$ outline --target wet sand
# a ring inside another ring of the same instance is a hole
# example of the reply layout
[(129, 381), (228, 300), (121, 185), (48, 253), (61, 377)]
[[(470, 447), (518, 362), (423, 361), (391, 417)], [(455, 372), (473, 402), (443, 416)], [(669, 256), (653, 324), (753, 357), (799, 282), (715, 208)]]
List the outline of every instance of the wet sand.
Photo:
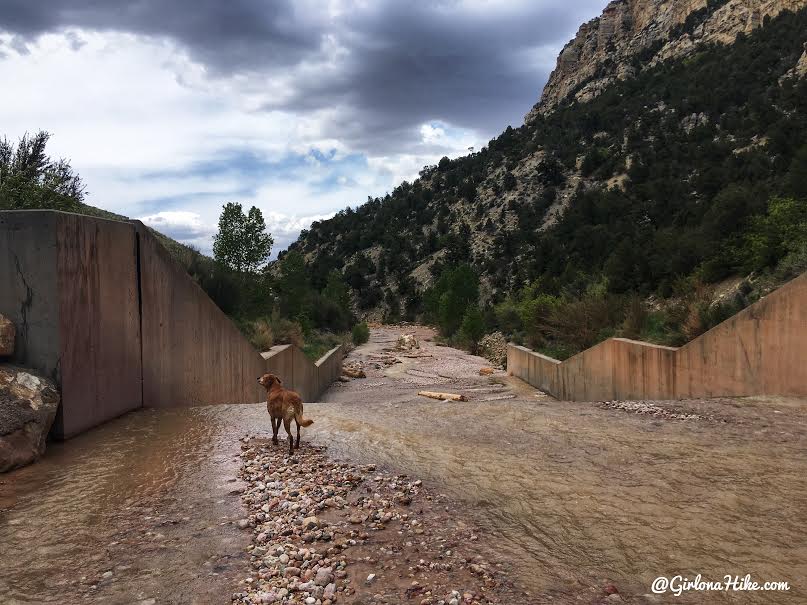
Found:
[[(482, 528), (487, 559), (502, 562), (533, 603), (604, 603), (603, 587), (613, 583), (624, 603), (807, 603), (807, 404), (804, 400), (763, 398), (651, 403), (670, 412), (670, 417), (600, 404), (556, 402), (501, 372), (480, 377), (478, 371), (487, 361), (427, 342), (411, 357), (398, 355), (401, 362), (376, 368), (370, 361), (393, 345), (401, 329), (374, 329), (371, 342), (352, 353), (350, 359), (364, 364), (368, 377), (334, 385), (321, 403), (306, 404), (306, 412), (316, 423), (303, 431), (303, 443), (325, 444), (331, 457), (417, 477)], [(249, 533), (237, 528), (245, 513), (239, 501), (239, 438), (246, 434), (265, 437), (271, 429), (262, 404), (137, 412), (63, 444), (53, 444), (41, 463), (0, 476), (0, 593), (8, 603), (221, 603), (240, 590), (249, 568)], [(693, 593), (680, 597), (649, 594), (654, 577), (677, 574), (719, 581), (727, 574), (791, 582), (790, 592)], [(446, 403), (417, 396), (420, 389), (464, 393), (470, 401)], [(693, 414), (699, 418), (680, 421), (673, 416)]]

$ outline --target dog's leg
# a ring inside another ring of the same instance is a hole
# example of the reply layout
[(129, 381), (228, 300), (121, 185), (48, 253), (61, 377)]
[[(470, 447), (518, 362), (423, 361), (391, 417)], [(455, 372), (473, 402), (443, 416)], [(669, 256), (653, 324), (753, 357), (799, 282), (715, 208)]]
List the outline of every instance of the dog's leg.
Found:
[(296, 444), (295, 448), (299, 450), (300, 444), (300, 425), (295, 418), (296, 430)]
[(283, 422), (284, 428), (288, 435), (289, 447), (289, 455), (293, 455), (294, 442), (291, 430), (291, 419), (287, 417), (284, 417)]
[(274, 445), (278, 445), (278, 433), (280, 426), (280, 418), (276, 418), (272, 417), (271, 420), (272, 424), (273, 434), (272, 442)]

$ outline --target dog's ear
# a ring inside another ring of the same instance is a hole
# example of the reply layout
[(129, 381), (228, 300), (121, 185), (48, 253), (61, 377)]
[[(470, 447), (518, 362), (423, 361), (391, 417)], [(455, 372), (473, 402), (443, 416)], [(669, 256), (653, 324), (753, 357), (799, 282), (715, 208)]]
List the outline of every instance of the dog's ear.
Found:
[(276, 380), (278, 384), (282, 384), (282, 380), (279, 377), (275, 376), (275, 380)]

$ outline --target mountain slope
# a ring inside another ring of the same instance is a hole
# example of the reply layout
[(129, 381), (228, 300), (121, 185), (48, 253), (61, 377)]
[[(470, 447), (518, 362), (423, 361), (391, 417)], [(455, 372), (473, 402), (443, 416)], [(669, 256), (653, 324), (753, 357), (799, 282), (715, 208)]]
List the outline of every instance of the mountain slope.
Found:
[[(358, 306), (368, 312), (418, 313), (423, 292), (444, 267), (468, 262), (480, 273), (482, 302), (496, 301), (538, 279), (547, 292), (580, 292), (604, 279), (610, 291), (669, 294), (678, 278), (696, 273), (709, 282), (746, 270), (755, 263), (743, 254), (742, 242), (757, 219), (766, 215), (770, 198), (781, 195), (807, 198), (799, 184), (807, 173), (807, 82), (803, 76), (807, 18), (804, 1), (689, 2), (660, 26), (658, 10), (673, 4), (657, 0), (613, 1), (595, 26), (583, 27), (584, 39), (601, 38), (606, 23), (632, 16), (631, 34), (606, 42), (604, 51), (588, 51), (590, 42), (582, 43), (575, 72), (562, 57), (544, 93), (544, 100), (521, 128), (509, 128), (476, 154), (426, 167), (414, 183), (404, 183), (388, 195), (312, 225), (291, 248), (303, 253), (315, 277), (337, 267), (354, 288)], [(716, 20), (718, 14), (738, 15), (744, 6), (753, 19)], [(703, 36), (694, 44), (692, 32), (718, 32)], [(670, 48), (687, 48), (676, 58)], [(598, 94), (579, 94), (587, 87)]]

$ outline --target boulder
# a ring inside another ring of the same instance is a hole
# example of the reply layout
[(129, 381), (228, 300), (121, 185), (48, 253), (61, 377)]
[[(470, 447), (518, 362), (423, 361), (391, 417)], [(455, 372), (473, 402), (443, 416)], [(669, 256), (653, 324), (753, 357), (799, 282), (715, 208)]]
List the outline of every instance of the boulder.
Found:
[(410, 334), (403, 334), (398, 337), (396, 344), (396, 350), (408, 350), (419, 349), (420, 347), (419, 343), (414, 333)]
[(60, 399), (59, 393), (51, 381), (26, 369), (6, 364), (0, 364), (0, 473), (34, 462), (44, 453), (47, 435), (55, 418)]
[(15, 326), (10, 320), (1, 314), (0, 315), (0, 357), (5, 357), (13, 355), (15, 344)]

